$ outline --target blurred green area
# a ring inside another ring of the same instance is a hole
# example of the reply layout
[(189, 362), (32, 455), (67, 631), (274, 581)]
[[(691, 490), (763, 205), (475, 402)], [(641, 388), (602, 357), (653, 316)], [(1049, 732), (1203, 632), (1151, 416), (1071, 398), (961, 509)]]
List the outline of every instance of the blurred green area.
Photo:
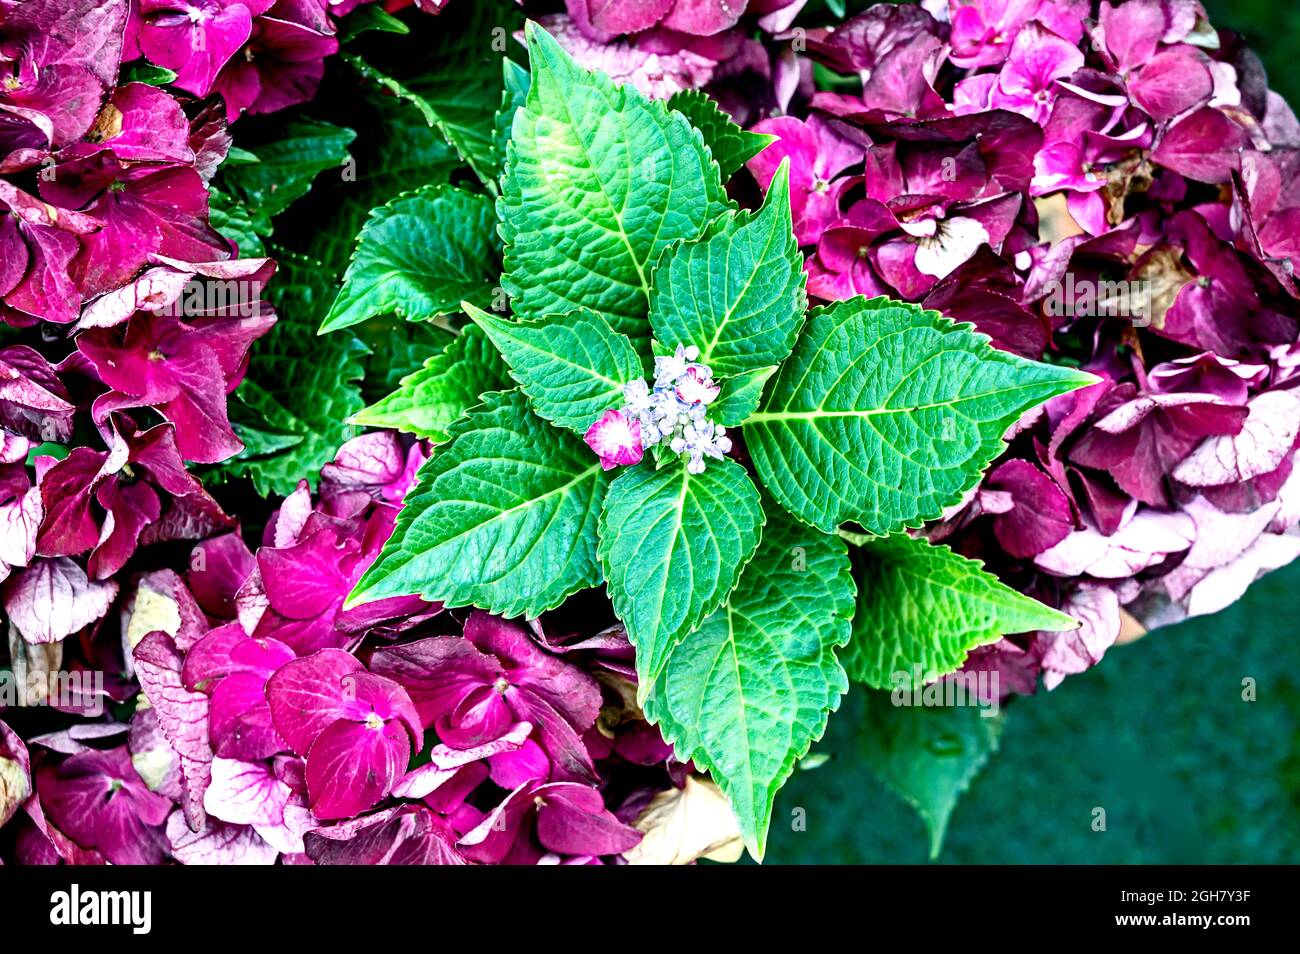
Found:
[[(1100, 665), (1047, 693), (1013, 702), (999, 751), (955, 808), (939, 863), (1296, 863), (1300, 856), (1300, 564), (1261, 579), (1241, 602), (1222, 613), (1155, 632), (1131, 645), (1113, 648)], [(827, 736), (813, 751), (831, 758), (814, 770), (798, 770), (777, 800), (766, 863), (921, 863), (927, 860), (928, 839), (920, 818), (877, 780), (856, 748), (864, 701), (856, 690), (832, 718)], [(1241, 32), (1265, 62), (1273, 89), (1300, 105), (1300, 4), (1275, 0), (1205, 0), (1212, 24)], [(1243, 702), (1243, 679), (1255, 679), (1256, 702)], [(1106, 831), (1092, 830), (1096, 808), (1105, 809)]]

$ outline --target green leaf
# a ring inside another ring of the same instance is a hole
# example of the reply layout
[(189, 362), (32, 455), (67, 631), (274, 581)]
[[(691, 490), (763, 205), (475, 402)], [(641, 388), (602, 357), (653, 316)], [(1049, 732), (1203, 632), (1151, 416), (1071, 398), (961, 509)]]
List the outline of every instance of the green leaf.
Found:
[(754, 413), (761, 399), (766, 382), (778, 370), (776, 365), (760, 368), (718, 381), (721, 389), (719, 396), (710, 407), (709, 417), (717, 423), (729, 428), (741, 425)]
[(33, 468), (37, 459), (43, 456), (53, 457), (57, 460), (64, 460), (69, 454), (69, 448), (65, 445), (49, 442), (44, 442), (31, 448), (28, 452), (25, 465)]
[(760, 478), (781, 504), (800, 519), (830, 533), (843, 521), (856, 521), (869, 533), (883, 535), (936, 518), (978, 481), (981, 471), (1004, 449), (1003, 435), (1022, 413), (1055, 396), (1095, 382), (1092, 374), (1034, 362), (990, 347), (987, 337), (919, 306), (886, 300), (855, 298), (812, 311), (803, 334), (768, 390), (764, 405), (745, 425), (745, 439)]
[(789, 355), (800, 326), (806, 301), (804, 263), (792, 230), (787, 163), (783, 162), (772, 182), (764, 205), (755, 215), (744, 211), (725, 214), (710, 226), (701, 240), (679, 244), (668, 251), (654, 270), (650, 303), (649, 320), (656, 339), (670, 349), (680, 345), (696, 345), (700, 350), (699, 361), (720, 376), (737, 374), (780, 363)]
[(515, 314), (528, 317), (564, 314), (584, 306), (598, 312), (645, 351), (650, 274), (662, 251), (675, 241), (696, 239), (727, 206), (718, 171), (697, 131), (683, 117), (629, 86), (617, 88), (607, 76), (582, 70), (547, 32), (531, 22), (527, 29), (532, 81), (524, 107), (516, 112), (499, 209), (506, 246), (503, 285), (512, 298)]
[(847, 641), (854, 604), (854, 586), (845, 542), (797, 523), (778, 510), (772, 511), (759, 547), (727, 604), (671, 652), (662, 675), (645, 700), (645, 712), (674, 746), (677, 756), (708, 770), (730, 800), (750, 852), (761, 861), (775, 795), (814, 740), (819, 739), (849, 684), (834, 652)]
[(852, 679), (881, 690), (903, 685), (918, 687), (960, 668), (971, 649), (997, 641), (1003, 636), (1040, 630), (1059, 631), (1075, 629), (1079, 625), (1074, 619), (1010, 588), (982, 568), (983, 564), (954, 553), (950, 548), (900, 534), (874, 540), (862, 549), (860, 605), (854, 622), (854, 637), (842, 659)]
[(175, 71), (148, 63), (142, 59), (122, 65), (119, 80), (119, 85), (125, 85), (129, 83), (142, 83), (158, 87), (169, 85), (175, 81), (178, 75)]
[(613, 331), (600, 315), (585, 309), (561, 317), (519, 322), (502, 319), (466, 303), (465, 311), (499, 350), (539, 416), (581, 436), (604, 411), (623, 403), (622, 386), (642, 376), (642, 365), (628, 338)]
[(258, 458), (284, 451), (301, 443), (304, 436), (291, 430), (295, 420), (279, 403), (255, 382), (249, 381), (241, 384), (239, 400), (231, 403), (232, 425), (238, 437), (245, 446), (241, 456), (247, 458)]
[(458, 310), (463, 299), (490, 306), (499, 270), (495, 236), (495, 214), (489, 198), (445, 185), (433, 185), (401, 196), (372, 212), (358, 239), (356, 250), (346, 273), (342, 289), (321, 328), (322, 333), (349, 327), (376, 315), (393, 313), (409, 320), (424, 320)]
[(248, 150), (238, 146), (232, 145), (228, 151), (221, 168), (225, 169), (240, 165), (254, 164), (260, 162), (260, 159), (253, 153)]
[(356, 8), (339, 23), (339, 43), (347, 43), (363, 33), (371, 31), (403, 35), (410, 33), (410, 27), (377, 5), (364, 5)]
[(774, 136), (746, 131), (732, 121), (707, 94), (699, 90), (683, 90), (668, 99), (669, 108), (681, 112), (702, 134), (705, 142), (721, 169), (724, 179), (729, 178), (748, 161), (778, 138)]
[(449, 441), (421, 468), (416, 487), (408, 494), (389, 543), (349, 597), (348, 605), (414, 593), (455, 606), (474, 605), (504, 616), (534, 616), (557, 606), (574, 593), (600, 583), (596, 555), (596, 523), (608, 480), (594, 454), (576, 438), (547, 424), (529, 410), (523, 393), (514, 390), (485, 395), (483, 404), (450, 427)]
[(726, 600), (759, 543), (764, 517), (758, 492), (741, 466), (731, 459), (711, 460), (701, 474), (691, 475), (682, 464), (657, 469), (646, 466), (627, 468), (611, 485), (599, 522), (599, 554), (611, 600), (635, 648), (640, 698), (644, 698), (660, 675), (672, 649)]
[[(216, 470), (218, 477), (247, 476), (262, 495), (291, 493), (301, 477), (315, 483), (319, 468), (333, 459), (340, 445), (358, 433), (356, 428), (345, 422), (363, 406), (359, 387), (366, 348), (350, 331), (322, 338), (314, 332), (334, 292), (327, 268), (281, 248), (272, 248), (280, 268), (267, 290), (278, 316), (277, 324), (252, 349), (247, 376), (230, 400), (232, 419), (245, 429), (270, 435)], [(267, 441), (281, 444), (275, 451)]]
[(506, 59), (503, 63), (503, 76), (504, 88), (501, 104), (495, 116), (492, 155), (492, 167), (497, 179), (504, 172), (508, 147), (511, 138), (515, 113), (524, 105), (531, 82), (531, 76), (527, 69), (512, 60)]
[(269, 230), (269, 223), (258, 222), (244, 206), (216, 188), (210, 188), (209, 222), (222, 236), (236, 243), (240, 257), (259, 257), (265, 255), (261, 232)]
[(889, 693), (869, 692), (860, 742), (864, 758), (883, 782), (917, 811), (930, 833), (930, 857), (938, 857), (951, 814), (957, 801), (997, 748), (1005, 722), (1005, 714), (976, 706), (895, 706)]
[(282, 122), (283, 134), (275, 141), (258, 146), (255, 153), (258, 162), (222, 166), (220, 179), (225, 191), (257, 213), (255, 221), (268, 222), (308, 192), (317, 175), (328, 169), (341, 170), (348, 155), (348, 148), (357, 135), (353, 130), (306, 118), (298, 118)]
[(436, 113), (424, 98), (407, 87), (403, 82), (373, 66), (360, 56), (352, 53), (344, 53), (341, 57), (343, 61), (357, 71), (364, 80), (375, 84), (393, 97), (414, 107), (424, 119), (427, 125), (433, 128), (439, 128), (439, 120)]
[[(369, 321), (358, 327), (358, 335), (371, 351), (363, 384), (363, 394), (368, 402), (374, 403), (391, 394), (401, 386), (401, 380), (421, 370), (427, 361), (444, 351), (458, 336), (455, 330), (430, 322), (409, 322), (391, 316)], [(504, 376), (500, 382), (482, 390), (496, 390), (512, 386)]]
[(482, 393), (509, 388), (508, 369), (485, 334), (475, 326), (470, 326), (451, 341), (443, 351), (433, 356), (418, 370), (404, 378), (395, 392), (353, 416), (352, 423), (379, 428), (392, 428), (437, 442), (446, 441), (449, 427), (480, 401)]

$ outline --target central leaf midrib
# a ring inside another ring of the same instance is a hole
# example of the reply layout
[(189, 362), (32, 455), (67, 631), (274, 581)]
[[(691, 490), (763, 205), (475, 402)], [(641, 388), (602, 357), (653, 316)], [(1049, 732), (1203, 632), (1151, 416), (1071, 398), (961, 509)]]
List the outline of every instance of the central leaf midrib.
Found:
[[(649, 288), (644, 269), (632, 245), (623, 220), (625, 209), (617, 209), (605, 188), (605, 184), (575, 121), (566, 98), (562, 93), (558, 99), (568, 119), (568, 124), (573, 133), (573, 137), (578, 146), (605, 203), (618, 226), (617, 230), (610, 230), (612, 234), (617, 234), (624, 244), (631, 262), (637, 274), (639, 285), (638, 289), (648, 300)], [(628, 160), (628, 169), (631, 181), (635, 181), (635, 170), (632, 166), (630, 153), (625, 148), (623, 151)], [(625, 133), (628, 131), (621, 111), (616, 110)], [(553, 71), (546, 71), (555, 79)], [(600, 91), (602, 98), (606, 98), (604, 91)]]
[[(713, 352), (721, 338), (724, 329), (731, 323), (735, 312), (752, 286), (759, 269), (755, 268), (746, 279), (744, 284), (724, 313), (715, 330), (714, 336), (706, 348), (702, 349), (701, 363), (708, 365), (712, 363)], [(757, 215), (746, 222), (742, 222), (732, 235), (727, 247), (726, 270), (729, 271), (731, 251), (741, 231), (757, 221)], [(776, 230), (769, 229), (761, 252), (755, 259), (761, 264), (771, 247), (772, 243), (776, 236)], [(711, 275), (713, 269), (709, 269)]]
[[(665, 562), (664, 585), (659, 589), (657, 605), (654, 615), (655, 624), (653, 636), (657, 637), (663, 630), (663, 608), (668, 587), (668, 579), (682, 526), (685, 501), (689, 486), (689, 474), (683, 466), (680, 492), (677, 498), (674, 516), (674, 524), (668, 558)], [(657, 680), (665, 667), (668, 658), (666, 654), (662, 659), (657, 660), (658, 664), (657, 671), (651, 674), (651, 681)], [(690, 562), (690, 580), (694, 582), (694, 571), (693, 562), (690, 558), (690, 547), (687, 545), (682, 549)], [(663, 650), (657, 647), (656, 656)]]
[(1043, 382), (1030, 382), (1025, 384), (958, 397), (944, 401), (898, 408), (877, 408), (846, 410), (828, 410), (824, 408), (801, 411), (757, 412), (750, 417), (747, 423), (779, 422), (788, 420), (809, 421), (826, 418), (861, 418), (884, 415), (913, 414), (922, 411), (949, 408), (961, 404), (1043, 386)]

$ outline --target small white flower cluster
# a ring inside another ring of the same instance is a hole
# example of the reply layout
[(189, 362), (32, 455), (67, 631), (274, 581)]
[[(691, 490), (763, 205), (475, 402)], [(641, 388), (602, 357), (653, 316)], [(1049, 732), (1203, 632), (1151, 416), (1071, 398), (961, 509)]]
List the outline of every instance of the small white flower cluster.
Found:
[(673, 453), (688, 455), (687, 470), (694, 475), (705, 470), (705, 457), (720, 459), (733, 448), (724, 426), (712, 424), (708, 418), (708, 407), (718, 396), (720, 388), (712, 379), (712, 371), (706, 366), (694, 362), (700, 356), (698, 347), (678, 345), (673, 355), (655, 357), (655, 381), (652, 388), (643, 378), (624, 385), (625, 413), (639, 420), (642, 443), (646, 448), (665, 442)]

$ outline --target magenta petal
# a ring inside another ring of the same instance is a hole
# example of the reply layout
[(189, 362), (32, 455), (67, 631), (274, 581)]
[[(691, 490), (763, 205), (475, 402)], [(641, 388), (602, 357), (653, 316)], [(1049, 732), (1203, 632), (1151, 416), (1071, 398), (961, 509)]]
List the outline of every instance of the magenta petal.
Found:
[(1041, 652), (1045, 686), (1051, 690), (1065, 675), (1082, 672), (1099, 662), (1105, 652), (1118, 636), (1120, 628), (1120, 605), (1114, 590), (1106, 587), (1090, 586), (1075, 593), (1062, 605), (1061, 610), (1079, 620), (1081, 625), (1078, 629), (1065, 632), (1045, 632), (1038, 634), (1038, 642), (1035, 648)]
[(789, 159), (790, 199), (796, 237), (801, 245), (816, 244), (823, 230), (839, 219), (839, 198), (851, 181), (837, 178), (844, 169), (863, 159), (863, 148), (839, 135), (826, 123), (814, 116), (805, 122), (793, 117), (778, 117), (761, 121), (753, 127), (753, 131), (776, 136), (777, 140), (748, 162), (747, 166), (765, 192), (784, 159)]
[(243, 55), (232, 60), (222, 71), (213, 88), (224, 97), (228, 114), (235, 118), (245, 113), (269, 113), (312, 100), (324, 75), (325, 59), (338, 51), (338, 39), (311, 26), (267, 16), (254, 18), (251, 37)]
[[(735, 25), (745, 10), (747, 0), (676, 0), (671, 11), (662, 21), (663, 27), (696, 36), (711, 36)], [(633, 8), (639, 4), (625, 4)]]
[(389, 793), (409, 762), (411, 745), (409, 736), (401, 726), (391, 725), (375, 728), (366, 724), (340, 719), (327, 726), (315, 740), (307, 757), (307, 783), (311, 810), (318, 818), (327, 819), (351, 817), (371, 807)]
[(374, 671), (395, 680), (407, 690), (419, 713), (423, 725), (434, 727), (440, 739), (462, 749), (500, 738), (515, 720), (505, 719), (496, 733), (483, 733), (483, 738), (465, 739), (447, 738), (457, 734), (450, 722), (462, 699), (474, 689), (493, 685), (501, 672), (501, 667), (492, 657), (480, 651), (468, 640), (451, 637), (433, 637), (375, 652), (370, 662)]
[(596, 775), (589, 753), (580, 733), (592, 724), (595, 720), (573, 719), (573, 713), (563, 714), (546, 698), (530, 688), (521, 688), (513, 693), (513, 703), (518, 716), (537, 725), (537, 735), (552, 764), (552, 778), (557, 781), (591, 781)]
[(629, 850), (641, 841), (642, 836), (639, 831), (623, 824), (606, 809), (600, 793), (595, 788), (569, 783), (557, 783), (541, 787), (537, 793), (543, 803), (539, 811), (537, 827), (538, 840), (550, 850), (561, 854), (598, 856), (616, 854)]
[(1060, 542), (1075, 527), (1068, 499), (1051, 478), (1027, 461), (1012, 458), (990, 473), (985, 485), (988, 489), (1008, 491), (1013, 501), (1012, 510), (994, 517), (994, 534), (1007, 552), (1016, 558), (1030, 558)]
[(235, 595), (251, 573), (255, 564), (254, 558), (239, 533), (235, 532), (208, 539), (199, 543), (191, 553), (190, 568), (186, 575), (186, 582), (199, 605), (209, 614), (228, 619), (236, 617)]
[(27, 437), (33, 442), (48, 440), (65, 441), (71, 436), (73, 407), (66, 388), (55, 369), (42, 354), (25, 345), (13, 345), (0, 350), (0, 426)]
[(117, 573), (133, 555), (146, 528), (158, 522), (162, 512), (162, 505), (156, 492), (146, 483), (129, 483), (111, 480), (100, 484), (94, 497), (107, 513), (101, 532), (101, 539), (92, 552), (87, 568), (93, 578), (103, 580)]
[(1145, 64), (1128, 86), (1133, 100), (1155, 119), (1163, 121), (1170, 119), (1210, 99), (1215, 87), (1210, 71), (1196, 52), (1189, 47), (1174, 47), (1158, 54)]
[(148, 790), (132, 765), (126, 745), (106, 752), (90, 751), (69, 757), (57, 769), (47, 768), (37, 773), (42, 806), (56, 826), (83, 848), (100, 850), (114, 864), (159, 864), (165, 851), (161, 827), (171, 809), (171, 803), (165, 798)]
[(384, 499), (393, 499), (387, 492), (388, 488), (402, 480), (407, 468), (407, 455), (396, 433), (392, 431), (378, 431), (365, 434), (344, 443), (333, 461), (321, 469), (321, 496), (330, 496), (350, 490), (360, 489)]
[(466, 619), (463, 630), (465, 640), (484, 652), (489, 653), (507, 667), (531, 670), (529, 675), (544, 677), (568, 673), (572, 667), (544, 651), (521, 625), (477, 609)]
[(190, 163), (195, 159), (189, 145), (189, 123), (177, 100), (164, 91), (143, 83), (132, 83), (116, 88), (109, 102), (111, 109), (106, 116), (102, 114), (97, 126), (102, 126), (100, 146), (110, 148), (121, 160)]
[(10, 820), (32, 792), (29, 752), (22, 739), (2, 721), (0, 721), (0, 778), (3, 782), (0, 786), (0, 828)]
[(1063, 39), (1033, 20), (1018, 31), (1010, 53), (1001, 71), (997, 86), (991, 90), (991, 106), (1012, 109), (1042, 124), (1050, 114), (1050, 103), (1056, 80), (1069, 77), (1084, 65), (1084, 57), (1074, 44)]
[(609, 409), (585, 433), (584, 440), (600, 459), (604, 469), (609, 470), (621, 465), (634, 465), (643, 458), (640, 421), (629, 417), (619, 410)]
[(1067, 577), (1089, 576), (1107, 580), (1124, 580), (1161, 563), (1169, 556), (1188, 550), (1195, 538), (1195, 524), (1185, 512), (1164, 512), (1153, 509), (1141, 509), (1110, 536), (1106, 536), (1089, 526), (1071, 533), (1055, 546), (1034, 557), (1036, 565), (1052, 574)]
[(234, 673), (255, 673), (267, 678), (284, 664), (295, 658), (292, 650), (277, 641), (268, 639), (260, 640), (249, 638), (238, 623), (230, 623), (211, 630), (192, 646), (186, 657), (183, 676), (188, 688), (210, 692), (217, 680)]
[(249, 760), (265, 758), (283, 750), (285, 745), (275, 730), (270, 709), (265, 698), (266, 676), (255, 673), (234, 673), (222, 679), (212, 692), (210, 703), (210, 735), (214, 752), (221, 757)]
[(1243, 128), (1218, 109), (1206, 107), (1181, 120), (1168, 130), (1152, 152), (1153, 161), (1189, 178), (1208, 183), (1224, 183), (1229, 181), (1233, 172), (1239, 169), (1241, 149), (1248, 145), (1249, 139)]
[(343, 677), (343, 689), (351, 705), (351, 718), (357, 721), (365, 721), (375, 716), (387, 723), (395, 720), (404, 725), (414, 741), (417, 750), (423, 748), (423, 728), (417, 711), (406, 691), (397, 683), (385, 677), (367, 672), (359, 672)]
[(232, 4), (224, 10), (222, 4), (208, 0), (197, 5), (194, 12), (202, 19), (192, 20), (188, 12), (169, 9), (161, 3), (148, 4), (143, 9), (147, 15), (161, 6), (163, 12), (148, 16), (140, 30), (139, 41), (142, 52), (151, 62), (177, 72), (176, 86), (200, 97), (207, 96), (219, 71), (243, 45), (251, 35), (252, 17), (248, 8), (241, 4)]
[(72, 453), (39, 476), (37, 482), (45, 512), (36, 541), (36, 553), (45, 556), (70, 556), (84, 553), (99, 542), (99, 527), (91, 510), (91, 485), (108, 455), (87, 447), (74, 447)]
[(1160, 0), (1129, 0), (1116, 3), (1105, 2), (1101, 4), (1099, 21), (1105, 45), (1120, 71), (1129, 71), (1151, 60), (1166, 29), (1165, 10)]
[(543, 781), (550, 777), (550, 763), (541, 747), (533, 740), (526, 740), (521, 748), (491, 756), (488, 760), (492, 779), (500, 787), (510, 789), (530, 781)]
[(1249, 413), (1237, 434), (1209, 436), (1172, 471), (1175, 479), (1190, 486), (1209, 487), (1240, 483), (1275, 471), (1292, 450), (1300, 433), (1300, 402), (1291, 391), (1269, 391), (1254, 397), (1247, 405)]
[(673, 9), (676, 0), (641, 0), (637, 2), (625, 2), (621, 0), (567, 0), (568, 12), (583, 31), (591, 33), (594, 39), (607, 40), (614, 36), (641, 32), (654, 26)]
[[(115, 409), (151, 406), (176, 425), (176, 439), (181, 455), (190, 460), (216, 463), (243, 448), (231, 429), (226, 410), (227, 377), (224, 362), (229, 363), (215, 334), (203, 328), (186, 325), (174, 317), (140, 312), (130, 319), (124, 328), (90, 329), (78, 336), (78, 350), (92, 363), (102, 380), (114, 389), (96, 399), (92, 410), (97, 421), (102, 421)], [(247, 339), (235, 334), (231, 339), (246, 347)]]
[(321, 531), (292, 546), (282, 548), (264, 547), (257, 553), (257, 561), (261, 571), (264, 587), (274, 609), (280, 614), (297, 619), (308, 619), (320, 616), (329, 608), (342, 602), (350, 587), (350, 581), (343, 573), (339, 563), (345, 552), (339, 545), (338, 537), (331, 531)]
[(65, 324), (75, 320), (82, 297), (69, 274), (71, 264), (80, 247), (78, 237), (67, 232), (34, 223), (17, 227), (17, 235), (25, 242), (27, 263), (26, 276), (4, 296), (7, 307), (34, 317)]
[(276, 730), (294, 752), (305, 756), (318, 736), (335, 721), (347, 717), (350, 711), (349, 702), (345, 699), (343, 686), (344, 678), (363, 669), (361, 663), (348, 653), (334, 649), (325, 649), (305, 658), (296, 659), (284, 665), (268, 680), (266, 694)]
[(431, 751), (429, 764), (440, 770), (454, 770), (474, 762), (501, 754), (518, 750), (526, 741), (532, 729), (531, 723), (522, 722), (511, 728), (508, 732), (497, 739), (478, 747), (469, 749), (455, 749), (443, 744), (434, 746)]
[(305, 851), (317, 865), (465, 865), (466, 860), (455, 847), (456, 833), (445, 820), (425, 809), (408, 806), (397, 812), (375, 814), (369, 824), (357, 831), (339, 832), (320, 830), (308, 833), (305, 839)]
[(58, 642), (104, 616), (117, 593), (117, 581), (92, 582), (76, 562), (66, 557), (38, 560), (30, 567), (15, 574), (5, 581), (3, 588), (4, 608), (10, 620), (28, 643), (35, 644)]
[(462, 837), (459, 844), (466, 856), (473, 860), (488, 863), (500, 862), (510, 851), (530, 811), (536, 807), (534, 799), (536, 788), (530, 784), (524, 784), (515, 789), (475, 827)]
[(129, 4), (122, 0), (30, 0), (24, 4), (8, 4), (6, 30), (10, 39), (22, 38), (21, 48), (39, 63), (72, 66), (90, 73), (105, 87), (112, 86), (119, 62), (124, 59), (123, 33), (127, 22)]

